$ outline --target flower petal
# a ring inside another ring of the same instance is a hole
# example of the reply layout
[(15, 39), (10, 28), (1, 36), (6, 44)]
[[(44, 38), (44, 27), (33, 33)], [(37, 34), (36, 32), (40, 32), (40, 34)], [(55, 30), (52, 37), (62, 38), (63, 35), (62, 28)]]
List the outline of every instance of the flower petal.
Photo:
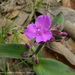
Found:
[(27, 29), (25, 29), (24, 33), (27, 37), (31, 39), (35, 38), (35, 36), (36, 36), (34, 32), (35, 30), (35, 24), (29, 24), (27, 27)]
[(40, 26), (44, 28), (49, 29), (51, 25), (51, 20), (49, 16), (47, 15), (42, 15), (38, 17), (37, 18), (35, 22), (35, 25), (38, 26)]
[(39, 36), (36, 37), (36, 42), (38, 43), (42, 42), (46, 42), (46, 41), (51, 39), (52, 37), (52, 31), (51, 33), (48, 29), (43, 35)]

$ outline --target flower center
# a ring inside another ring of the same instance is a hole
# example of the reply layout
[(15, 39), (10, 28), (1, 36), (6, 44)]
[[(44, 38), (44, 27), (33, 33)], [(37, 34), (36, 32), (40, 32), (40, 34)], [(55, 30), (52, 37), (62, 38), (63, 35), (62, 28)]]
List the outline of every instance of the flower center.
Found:
[(40, 31), (42, 29), (37, 29), (37, 31)]
[(46, 30), (46, 28), (43, 29)]
[(42, 26), (42, 24), (39, 25)]
[(36, 33), (36, 30), (34, 30), (34, 33)]
[(35, 26), (35, 28), (34, 33), (37, 35), (35, 36), (39, 36), (45, 34), (46, 28), (43, 28), (41, 23), (40, 26)]

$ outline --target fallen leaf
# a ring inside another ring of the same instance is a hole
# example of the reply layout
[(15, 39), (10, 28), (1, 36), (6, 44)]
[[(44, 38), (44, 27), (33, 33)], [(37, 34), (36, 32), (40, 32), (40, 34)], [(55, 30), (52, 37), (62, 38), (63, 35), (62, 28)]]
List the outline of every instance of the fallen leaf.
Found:
[(20, 11), (19, 10), (15, 10), (11, 12), (7, 18), (11, 19), (16, 17), (16, 15), (17, 17)]
[(71, 4), (71, 8), (75, 9), (75, 0), (70, 0)]
[(75, 41), (74, 40), (70, 38), (69, 41), (68, 41), (72, 49), (71, 50), (75, 55)]
[(11, 19), (1, 18), (0, 21), (0, 29), (3, 25), (4, 27), (7, 23), (7, 25), (11, 25), (13, 21), (9, 20)]
[(6, 4), (0, 7), (3, 9), (3, 12), (7, 12), (13, 10), (15, 8), (16, 2), (15, 0), (9, 0), (5, 3)]
[(25, 0), (17, 0), (15, 1), (19, 4), (21, 4), (25, 3)]
[(57, 7), (59, 5), (57, 1), (55, 0), (43, 0), (42, 4), (40, 6), (37, 10), (37, 12), (41, 13), (42, 14), (47, 14), (49, 9), (51, 9), (51, 7)]
[(62, 0), (57, 0), (57, 2), (60, 2)]
[(62, 2), (63, 6), (73, 8), (71, 9), (75, 9), (75, 0), (62, 0)]
[(64, 56), (50, 49), (46, 47), (45, 46), (42, 50), (43, 54), (45, 58), (51, 58), (59, 61), (62, 62), (67, 65), (74, 69), (75, 69), (75, 66), (73, 65), (69, 62), (68, 61)]
[(67, 49), (69, 48), (67, 48), (59, 42), (51, 42), (53, 43), (48, 42), (47, 47), (56, 52), (63, 55), (72, 65), (75, 65), (75, 55), (69, 50)]
[(21, 11), (16, 19), (13, 24), (14, 25), (19, 25), (17, 26), (23, 25), (23, 24), (26, 20), (28, 18), (29, 14), (23, 11)]
[(68, 20), (72, 22), (73, 24), (75, 21), (75, 10), (72, 9), (67, 7), (59, 6), (61, 7), (54, 7), (53, 9), (49, 10), (48, 10), (50, 15), (54, 16), (53, 15), (55, 16), (56, 15), (61, 12), (64, 14), (65, 20)]
[(18, 36), (22, 39), (21, 44), (25, 44), (29, 42), (30, 40), (30, 38), (29, 40), (25, 34), (21, 34)]
[[(19, 34), (18, 37), (18, 43), (23, 44), (25, 44), (29, 42), (30, 40), (30, 38), (29, 40), (25, 34)], [(9, 42), (7, 43), (11, 43), (13, 40), (13, 43), (16, 43), (17, 41), (16, 37), (12, 34), (12, 35), (8, 37)]]
[(71, 5), (70, 0), (62, 0), (62, 2), (63, 6), (68, 7), (72, 8), (71, 7)]

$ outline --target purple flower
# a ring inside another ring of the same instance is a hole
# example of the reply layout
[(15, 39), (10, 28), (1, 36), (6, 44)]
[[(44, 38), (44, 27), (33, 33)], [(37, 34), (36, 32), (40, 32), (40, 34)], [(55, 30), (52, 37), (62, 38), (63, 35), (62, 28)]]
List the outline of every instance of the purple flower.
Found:
[(52, 33), (49, 29), (51, 25), (51, 21), (49, 17), (50, 16), (44, 15), (39, 16), (37, 19), (36, 18), (35, 24), (30, 24), (27, 26), (27, 30), (26, 28), (24, 32), (25, 34), (28, 38), (32, 39), (36, 38), (36, 41), (37, 43), (42, 42), (46, 42), (46, 41), (51, 39), (52, 37)]

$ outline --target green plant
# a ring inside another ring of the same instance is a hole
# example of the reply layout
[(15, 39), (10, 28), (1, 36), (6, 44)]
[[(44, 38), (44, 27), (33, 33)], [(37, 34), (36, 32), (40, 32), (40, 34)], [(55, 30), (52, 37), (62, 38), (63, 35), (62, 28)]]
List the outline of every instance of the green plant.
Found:
[[(21, 44), (0, 44), (0, 57), (9, 58), (21, 59), (22, 61), (18, 64), (16, 65), (18, 65), (26, 61), (27, 62), (32, 64), (33, 71), (37, 74), (35, 75), (75, 75), (75, 72), (74, 72), (71, 70), (70, 69), (68, 66), (62, 63), (52, 59), (48, 58), (44, 58), (42, 53), (41, 50), (43, 46), (45, 46), (47, 41), (52, 42), (52, 41), (56, 41), (56, 39), (52, 40), (52, 38), (54, 38), (57, 36), (53, 36), (56, 35), (62, 37), (62, 33), (64, 34), (62, 31), (64, 27), (64, 18), (62, 13), (58, 13), (60, 14), (58, 15), (53, 19), (51, 29), (50, 27), (50, 32), (49, 29), (48, 23), (49, 25), (50, 23), (51, 24), (48, 16), (47, 15), (43, 15), (39, 16), (38, 19), (35, 20), (38, 21), (38, 22), (34, 24), (30, 24), (28, 25), (26, 30), (24, 32), (29, 38), (33, 38), (34, 39), (35, 37), (37, 44), (36, 42), (36, 47), (35, 45), (35, 41), (25, 45)], [(48, 32), (50, 33), (49, 36), (47, 35), (49, 37), (45, 38), (45, 36), (42, 36), (46, 34), (45, 32)], [(19, 41), (18, 36), (16, 33), (15, 34), (17, 41), (17, 42)], [(41, 39), (38, 37), (40, 36), (44, 37)], [(38, 20), (39, 18), (40, 17), (40, 18), (43, 17), (43, 19)], [(46, 26), (46, 23), (47, 22), (48, 24)], [(15, 66), (11, 68), (17, 67)], [(30, 35), (33, 34), (33, 36)], [(31, 33), (29, 32), (32, 31)], [(39, 38), (38, 40), (36, 39)], [(45, 19), (46, 21), (45, 23)], [(54, 35), (52, 35), (53, 33)], [(50, 41), (49, 39), (50, 37)]]

